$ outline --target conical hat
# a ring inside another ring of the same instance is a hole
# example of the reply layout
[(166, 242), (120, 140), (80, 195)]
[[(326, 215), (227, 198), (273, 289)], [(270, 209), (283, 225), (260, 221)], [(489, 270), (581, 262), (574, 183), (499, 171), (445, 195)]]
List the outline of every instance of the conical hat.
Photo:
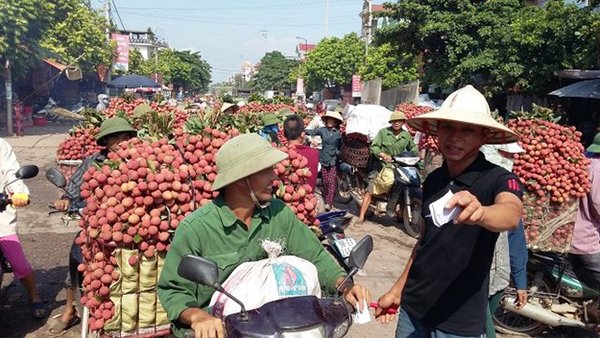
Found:
[(218, 190), (236, 181), (249, 176), (262, 170), (271, 167), (287, 158), (288, 154), (281, 151), (273, 147), (265, 140), (257, 134), (253, 133), (239, 135), (229, 140), (220, 148), (216, 155), (217, 176), (212, 186), (213, 191)]
[(332, 118), (339, 121), (341, 123), (343, 122), (343, 118), (342, 118), (341, 114), (335, 111), (327, 111), (325, 115), (322, 116), (323, 121), (326, 118)]
[(508, 128), (494, 119), (491, 115), (489, 106), (484, 96), (471, 85), (467, 85), (451, 94), (443, 103), (439, 110), (424, 114), (407, 120), (407, 124), (417, 130), (435, 136), (437, 135), (438, 122), (446, 121), (464, 123), (482, 127), (488, 129), (487, 139), (487, 144), (502, 144), (514, 142), (518, 141), (518, 134)]

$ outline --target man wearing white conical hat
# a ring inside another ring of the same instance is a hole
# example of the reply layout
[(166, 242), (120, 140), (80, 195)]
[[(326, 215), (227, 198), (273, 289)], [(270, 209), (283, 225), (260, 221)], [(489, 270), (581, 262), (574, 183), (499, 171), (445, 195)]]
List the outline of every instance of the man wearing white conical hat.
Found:
[(448, 337), (485, 337), (489, 273), (495, 245), (499, 232), (516, 228), (522, 213), (522, 189), (519, 179), (509, 171), (486, 160), (479, 150), (483, 144), (502, 144), (516, 141), (518, 135), (492, 118), (487, 101), (481, 93), (469, 85), (454, 92), (446, 99), (440, 109), (408, 120), (408, 125), (419, 131), (437, 136), (440, 150), (445, 158), (443, 165), (429, 175), (423, 185), (423, 215), (425, 219), (425, 226), (402, 275), (387, 293), (380, 298), (376, 314), (380, 321), (388, 324), (394, 316), (385, 313), (388, 308), (400, 306), (398, 326), (396, 332), (396, 338), (441, 336)]

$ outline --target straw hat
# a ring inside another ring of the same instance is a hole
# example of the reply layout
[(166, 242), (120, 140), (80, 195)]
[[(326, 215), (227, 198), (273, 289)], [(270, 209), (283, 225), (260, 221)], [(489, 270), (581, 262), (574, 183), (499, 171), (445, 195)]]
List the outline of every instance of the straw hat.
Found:
[(600, 153), (600, 133), (599, 133), (595, 135), (593, 142), (586, 150), (589, 152), (596, 153)]
[(265, 140), (257, 134), (253, 133), (249, 133), (235, 137), (226, 142), (220, 149), (216, 155), (217, 176), (212, 187), (214, 191), (218, 190), (234, 182), (272, 166), (287, 158), (287, 154), (273, 147)]
[(502, 144), (515, 142), (519, 139), (516, 133), (492, 118), (489, 106), (484, 96), (471, 85), (467, 85), (451, 94), (443, 103), (439, 110), (424, 114), (407, 120), (407, 124), (417, 130), (435, 136), (437, 133), (438, 122), (447, 121), (463, 123), (483, 127), (488, 129), (488, 144)]
[(343, 118), (342, 118), (341, 114), (335, 111), (327, 111), (325, 115), (322, 116), (322, 119), (325, 120), (325, 118), (332, 118), (337, 120), (341, 123), (343, 122)]
[(391, 115), (389, 119), (389, 123), (391, 123), (394, 121), (402, 120), (406, 120), (407, 119), (404, 113), (400, 111), (394, 111)]
[(225, 112), (228, 109), (236, 106), (236, 104), (228, 103), (223, 103), (220, 110), (221, 113)]
[(137, 135), (137, 130), (134, 129), (126, 119), (119, 117), (112, 117), (112, 118), (105, 120), (101, 125), (99, 133), (96, 136), (97, 143), (102, 146), (105, 146), (106, 137), (118, 133), (130, 133), (134, 136)]

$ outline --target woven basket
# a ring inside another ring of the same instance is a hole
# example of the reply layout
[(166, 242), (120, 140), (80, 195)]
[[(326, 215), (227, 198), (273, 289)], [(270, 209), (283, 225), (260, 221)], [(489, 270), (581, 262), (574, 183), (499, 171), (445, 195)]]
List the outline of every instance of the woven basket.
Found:
[(342, 143), (341, 150), (341, 159), (345, 162), (356, 167), (362, 168), (367, 166), (369, 161), (370, 153), (369, 143), (361, 141), (356, 139), (352, 139), (344, 138)]

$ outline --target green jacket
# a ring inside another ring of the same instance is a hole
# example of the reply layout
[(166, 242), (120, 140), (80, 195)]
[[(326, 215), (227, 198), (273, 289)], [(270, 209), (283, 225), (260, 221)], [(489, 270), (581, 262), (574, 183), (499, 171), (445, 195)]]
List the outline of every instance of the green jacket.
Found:
[(256, 261), (266, 258), (266, 254), (260, 246), (261, 239), (283, 239), (285, 243), (285, 250), (281, 255), (294, 255), (312, 262), (318, 269), (320, 286), (330, 293), (335, 292), (336, 280), (346, 274), (324, 248), (309, 228), (297, 219), (294, 213), (282, 201), (274, 199), (268, 208), (255, 211), (250, 230), (238, 219), (224, 202), (221, 196), (210, 203), (192, 213), (183, 220), (177, 229), (165, 261), (158, 285), (158, 294), (160, 301), (173, 325), (176, 336), (181, 337), (181, 324), (176, 321), (184, 310), (191, 307), (207, 308), (214, 290), (208, 287), (198, 285), (179, 276), (177, 270), (182, 257), (188, 254), (198, 255), (212, 260), (218, 265), (222, 284), (237, 266), (245, 262)]
[(392, 156), (395, 156), (405, 151), (409, 151), (414, 152), (418, 157), (418, 149), (414, 142), (412, 137), (408, 132), (403, 130), (398, 136), (395, 136), (392, 131), (391, 127), (387, 127), (380, 130), (372, 142), (370, 150), (377, 160), (380, 153), (383, 152)]

